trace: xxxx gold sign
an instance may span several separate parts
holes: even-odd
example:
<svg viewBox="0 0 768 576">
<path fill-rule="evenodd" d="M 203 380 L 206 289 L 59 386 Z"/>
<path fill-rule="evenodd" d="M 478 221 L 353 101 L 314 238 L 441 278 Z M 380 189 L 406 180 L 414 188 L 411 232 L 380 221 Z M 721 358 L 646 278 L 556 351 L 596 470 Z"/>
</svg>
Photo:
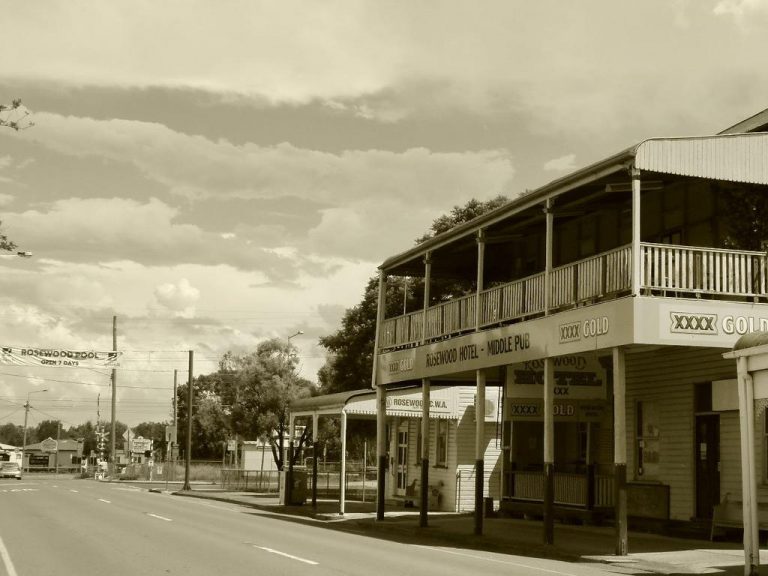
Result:
<svg viewBox="0 0 768 576">
<path fill-rule="evenodd" d="M 670 312 L 671 326 L 670 330 L 672 333 L 691 334 L 718 334 L 717 323 L 718 318 L 716 314 L 701 314 L 677 312 Z"/>
</svg>

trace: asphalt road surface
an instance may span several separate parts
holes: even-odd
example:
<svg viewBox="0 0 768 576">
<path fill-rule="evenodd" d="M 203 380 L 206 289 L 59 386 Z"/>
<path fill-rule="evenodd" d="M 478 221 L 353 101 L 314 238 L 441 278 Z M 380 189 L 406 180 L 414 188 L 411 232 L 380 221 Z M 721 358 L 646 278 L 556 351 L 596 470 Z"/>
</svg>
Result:
<svg viewBox="0 0 768 576">
<path fill-rule="evenodd" d="M 462 576 L 473 575 L 577 576 L 600 573 L 599 567 L 438 546 L 405 544 L 316 525 L 271 517 L 263 512 L 236 505 L 148 492 L 146 488 L 63 477 L 39 477 L 27 475 L 23 480 L 0 480 L 0 576 L 135 576 L 139 575 L 234 576 L 377 575 Z"/>
</svg>

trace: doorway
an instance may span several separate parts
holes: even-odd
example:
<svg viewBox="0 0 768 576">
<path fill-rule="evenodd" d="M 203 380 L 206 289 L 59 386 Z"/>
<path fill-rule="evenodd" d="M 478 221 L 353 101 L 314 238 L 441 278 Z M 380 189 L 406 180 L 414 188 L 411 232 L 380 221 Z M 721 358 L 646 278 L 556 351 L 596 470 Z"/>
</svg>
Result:
<svg viewBox="0 0 768 576">
<path fill-rule="evenodd" d="M 719 415 L 715 414 L 696 415 L 695 459 L 696 463 L 696 518 L 712 518 L 713 508 L 720 500 L 720 444 Z"/>
<path fill-rule="evenodd" d="M 407 485 L 408 453 L 408 420 L 406 420 L 397 427 L 397 440 L 396 463 L 395 473 L 396 475 L 396 495 L 404 495 Z"/>
</svg>

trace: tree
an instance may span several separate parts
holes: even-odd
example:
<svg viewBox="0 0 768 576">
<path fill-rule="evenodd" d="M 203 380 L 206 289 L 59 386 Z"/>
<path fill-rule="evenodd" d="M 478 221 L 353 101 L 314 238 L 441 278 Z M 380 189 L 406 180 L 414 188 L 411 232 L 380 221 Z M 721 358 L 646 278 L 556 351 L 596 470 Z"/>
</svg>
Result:
<svg viewBox="0 0 768 576">
<path fill-rule="evenodd" d="M 9 423 L 0 426 L 0 443 L 19 447 L 22 446 L 23 440 L 23 426 Z"/>
<path fill-rule="evenodd" d="M 376 325 L 378 294 L 378 278 L 374 277 L 367 282 L 361 303 L 346 310 L 341 323 L 341 328 L 334 333 L 320 338 L 320 343 L 329 353 L 325 364 L 318 373 L 321 391 L 326 394 L 369 387 L 371 379 L 373 351 Z M 456 226 L 469 221 L 508 202 L 506 197 L 499 196 L 484 203 L 473 198 L 463 206 L 455 206 L 449 213 L 434 220 L 430 228 L 416 243 L 421 243 Z M 387 316 L 395 315 L 402 310 L 403 288 L 389 283 L 385 299 Z M 432 290 L 437 298 L 456 295 L 465 288 L 454 284 L 433 282 Z M 412 283 L 406 297 L 412 311 L 423 298 L 423 281 L 419 280 Z"/>
<path fill-rule="evenodd" d="M 56 439 L 59 434 L 59 427 L 62 423 L 58 420 L 42 420 L 37 426 L 33 432 L 33 436 L 39 441 L 41 441 L 50 438 Z"/>
<path fill-rule="evenodd" d="M 13 99 L 10 105 L 0 104 L 0 127 L 7 127 L 17 131 L 29 128 L 34 125 L 29 119 L 30 113 L 22 103 L 22 99 Z"/>
<path fill-rule="evenodd" d="M 298 375 L 298 359 L 296 347 L 284 339 L 275 338 L 259 343 L 255 352 L 244 356 L 226 355 L 222 366 L 231 377 L 223 379 L 225 404 L 230 405 L 231 431 L 246 438 L 267 438 L 270 443 L 278 469 L 282 469 L 286 437 L 288 433 L 290 407 L 293 401 L 310 395 L 313 387 L 312 383 Z M 299 442 L 298 449 L 306 440 L 306 430 Z"/>
<path fill-rule="evenodd" d="M 6 234 L 2 230 L 2 221 L 0 221 L 0 250 L 7 251 L 12 251 L 16 250 L 17 246 L 13 241 L 9 240 Z"/>
<path fill-rule="evenodd" d="M 760 251 L 765 249 L 764 245 L 768 238 L 768 199 L 761 189 L 756 187 L 724 183 L 719 183 L 720 191 L 722 198 L 723 208 L 721 212 L 724 217 L 726 236 L 724 240 L 725 247 L 746 250 Z"/>
<path fill-rule="evenodd" d="M 213 390 L 219 386 L 212 386 L 216 375 L 203 375 L 193 379 L 193 418 L 192 457 L 203 459 L 218 459 L 222 443 L 227 439 L 229 422 L 221 402 L 220 396 Z M 179 448 L 184 451 L 187 443 L 188 417 L 188 384 L 182 384 L 177 389 L 177 439 Z"/>
</svg>

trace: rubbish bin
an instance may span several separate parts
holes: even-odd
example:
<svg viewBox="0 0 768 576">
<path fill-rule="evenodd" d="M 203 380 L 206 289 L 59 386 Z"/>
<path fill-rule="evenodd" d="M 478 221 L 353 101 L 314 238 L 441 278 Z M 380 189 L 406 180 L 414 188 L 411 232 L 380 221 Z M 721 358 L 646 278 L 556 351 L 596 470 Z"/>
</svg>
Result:
<svg viewBox="0 0 768 576">
<path fill-rule="evenodd" d="M 288 501 L 288 496 L 286 493 L 286 479 L 290 474 L 289 470 L 282 470 L 279 474 L 279 505 L 301 505 L 305 503 L 307 496 L 307 470 L 303 467 L 294 467 L 292 472 L 293 480 L 291 484 L 290 497 L 290 501 Z"/>
</svg>

